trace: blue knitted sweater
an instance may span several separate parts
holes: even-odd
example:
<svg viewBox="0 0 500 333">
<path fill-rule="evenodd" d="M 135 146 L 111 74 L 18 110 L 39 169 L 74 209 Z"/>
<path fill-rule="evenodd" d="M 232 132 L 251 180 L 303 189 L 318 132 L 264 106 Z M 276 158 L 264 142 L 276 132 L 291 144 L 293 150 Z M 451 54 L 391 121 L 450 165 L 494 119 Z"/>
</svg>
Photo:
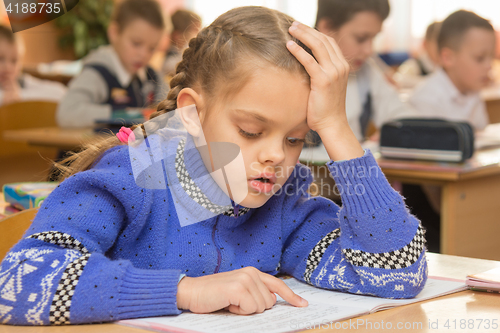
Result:
<svg viewBox="0 0 500 333">
<path fill-rule="evenodd" d="M 304 282 L 323 288 L 393 298 L 408 298 L 420 293 L 426 281 L 427 275 L 423 231 L 418 220 L 410 214 L 401 196 L 391 188 L 370 152 L 359 158 L 340 162 L 330 161 L 327 165 L 342 195 L 342 208 L 326 198 L 310 196 L 306 191 L 313 179 L 309 168 L 298 163 L 280 192 L 271 197 L 263 206 L 255 209 L 240 208 L 182 228 L 179 222 L 170 189 L 147 189 L 138 186 L 133 174 L 127 145 L 111 148 L 88 170 L 69 177 L 45 200 L 23 239 L 14 246 L 0 265 L 0 323 L 24 325 L 72 324 L 110 321 L 147 316 L 175 315 L 181 313 L 176 304 L 177 283 L 181 274 L 194 277 L 252 266 L 268 274 L 287 273 Z M 194 179 L 205 167 L 197 149 L 187 149 L 180 138 L 173 137 L 165 147 L 172 158 L 180 153 L 184 158 L 184 163 L 166 159 L 164 171 L 170 178 L 185 172 Z M 212 179 L 203 178 L 195 183 L 198 189 L 206 193 L 218 187 Z M 182 202 L 186 209 L 194 208 L 193 200 L 188 197 Z"/>
</svg>

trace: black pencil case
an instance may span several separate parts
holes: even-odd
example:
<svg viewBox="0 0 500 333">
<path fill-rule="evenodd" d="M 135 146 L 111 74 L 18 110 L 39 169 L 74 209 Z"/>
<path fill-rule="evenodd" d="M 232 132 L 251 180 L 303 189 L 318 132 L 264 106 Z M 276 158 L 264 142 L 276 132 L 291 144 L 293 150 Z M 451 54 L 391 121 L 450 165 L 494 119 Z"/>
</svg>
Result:
<svg viewBox="0 0 500 333">
<path fill-rule="evenodd" d="M 461 122 L 449 121 L 441 119 L 400 119 L 384 124 L 381 129 L 380 148 L 381 156 L 389 158 L 395 158 L 428 160 L 450 162 L 462 162 L 471 157 L 474 152 L 474 133 L 470 124 L 466 122 Z"/>
</svg>

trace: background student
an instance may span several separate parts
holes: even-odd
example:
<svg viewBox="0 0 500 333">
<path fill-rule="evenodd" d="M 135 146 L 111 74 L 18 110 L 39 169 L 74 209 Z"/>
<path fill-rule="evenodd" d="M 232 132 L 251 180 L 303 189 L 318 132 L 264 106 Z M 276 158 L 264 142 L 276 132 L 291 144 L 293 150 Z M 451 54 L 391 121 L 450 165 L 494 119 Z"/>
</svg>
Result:
<svg viewBox="0 0 500 333">
<path fill-rule="evenodd" d="M 161 77 L 148 64 L 156 49 L 165 30 L 165 23 L 161 8 L 158 2 L 154 0 L 125 0 L 118 4 L 114 11 L 108 30 L 108 34 L 111 45 L 103 46 L 92 52 L 84 60 L 84 68 L 80 74 L 70 82 L 68 92 L 60 103 L 57 114 L 59 125 L 65 127 L 85 127 L 92 126 L 96 120 L 103 120 L 110 119 L 114 110 L 121 110 L 132 107 L 147 107 L 160 101 L 168 90 Z"/>
<path fill-rule="evenodd" d="M 472 12 L 460 10 L 453 13 L 443 21 L 438 38 L 439 58 L 442 68 L 438 70 L 419 86 L 415 90 L 410 99 L 410 103 L 418 110 L 419 116 L 430 117 L 437 117 L 457 121 L 467 121 L 477 130 L 483 129 L 489 122 L 485 104 L 479 93 L 490 81 L 489 76 L 495 54 L 496 39 L 494 29 L 488 21 Z"/>
<path fill-rule="evenodd" d="M 433 22 L 427 27 L 425 37 L 420 50 L 415 57 L 409 59 L 400 65 L 394 76 L 400 87 L 405 87 L 412 88 L 428 75 L 432 74 L 439 66 L 439 57 L 438 38 L 441 25 L 441 22 Z"/>
<path fill-rule="evenodd" d="M 439 58 L 442 68 L 438 69 L 416 88 L 410 99 L 410 103 L 418 110 L 419 116 L 435 118 L 441 118 L 454 121 L 467 121 L 477 130 L 483 129 L 488 123 L 488 117 L 484 101 L 480 98 L 479 91 L 488 84 L 491 66 L 495 51 L 495 36 L 493 28 L 488 21 L 469 11 L 460 10 L 451 14 L 443 21 L 438 38 Z M 441 187 L 429 185 L 421 186 L 403 184 L 402 193 L 407 199 L 408 205 L 412 207 L 413 211 L 422 221 L 427 230 L 426 236 L 429 250 L 438 253 L 440 246 L 440 209 Z"/>
<path fill-rule="evenodd" d="M 415 112 L 412 108 L 401 101 L 396 90 L 387 80 L 376 64 L 370 59 L 373 53 L 373 40 L 381 30 L 383 21 L 389 16 L 390 8 L 388 0 L 318 0 L 318 10 L 316 24 L 316 28 L 321 32 L 332 37 L 336 40 L 350 67 L 351 74 L 348 81 L 346 107 L 349 124 L 359 140 L 364 140 L 371 122 L 378 130 L 383 123 L 393 119 L 414 116 Z"/>
<path fill-rule="evenodd" d="M 62 98 L 67 89 L 63 84 L 54 81 L 42 80 L 21 72 L 22 68 L 22 61 L 24 54 L 24 46 L 21 39 L 15 35 L 9 27 L 0 25 L 0 105 L 29 100 L 44 100 L 57 102 Z"/>
<path fill-rule="evenodd" d="M 182 52 L 188 47 L 188 43 L 191 38 L 195 37 L 201 28 L 202 21 L 199 15 L 191 11 L 184 9 L 178 9 L 171 17 L 173 28 L 173 30 L 170 35 L 171 43 L 166 55 L 162 70 L 164 76 L 168 76 L 172 77 L 175 73 L 176 66 L 182 59 Z"/>
</svg>

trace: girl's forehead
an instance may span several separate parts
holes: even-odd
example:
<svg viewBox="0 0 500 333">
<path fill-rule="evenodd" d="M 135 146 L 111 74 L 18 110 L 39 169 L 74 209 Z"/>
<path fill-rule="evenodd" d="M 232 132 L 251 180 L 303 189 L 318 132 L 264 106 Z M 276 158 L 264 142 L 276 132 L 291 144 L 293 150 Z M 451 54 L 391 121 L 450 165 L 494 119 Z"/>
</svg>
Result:
<svg viewBox="0 0 500 333">
<path fill-rule="evenodd" d="M 259 69 L 251 76 L 243 87 L 237 92 L 233 96 L 228 103 L 239 104 L 247 104 L 262 107 L 268 106 L 273 107 L 282 105 L 288 107 L 297 103 L 306 101 L 310 91 L 309 83 L 305 80 L 303 75 L 282 70 L 275 70 L 271 65 L 269 70 L 263 69 Z"/>
<path fill-rule="evenodd" d="M 252 76 L 243 88 L 226 101 L 224 108 L 233 114 L 252 119 L 259 120 L 263 123 L 274 124 L 295 122 L 299 123 L 306 120 L 307 106 L 310 89 L 309 84 L 301 74 L 283 71 L 269 70 L 270 71 L 261 70 L 257 74 Z"/>
</svg>

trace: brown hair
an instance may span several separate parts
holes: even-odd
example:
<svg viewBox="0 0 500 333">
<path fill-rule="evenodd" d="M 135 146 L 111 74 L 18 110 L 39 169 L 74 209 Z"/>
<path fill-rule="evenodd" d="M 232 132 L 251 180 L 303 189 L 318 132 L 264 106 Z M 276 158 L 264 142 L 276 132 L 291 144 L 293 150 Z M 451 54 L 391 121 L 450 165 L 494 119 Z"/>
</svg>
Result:
<svg viewBox="0 0 500 333">
<path fill-rule="evenodd" d="M 304 48 L 312 56 L 311 50 L 288 33 L 288 29 L 294 21 L 290 16 L 269 8 L 253 6 L 246 6 L 233 9 L 221 15 L 209 26 L 201 30 L 198 35 L 189 41 L 189 46 L 183 53 L 182 61 L 177 64 L 175 76 L 170 81 L 170 90 L 166 98 L 157 107 L 157 111 L 151 115 L 150 119 L 160 116 L 177 108 L 177 97 L 180 91 L 187 87 L 204 92 L 208 110 L 215 98 L 226 98 L 230 95 L 238 92 L 250 78 L 255 68 L 263 64 L 268 64 L 289 72 L 301 74 L 305 79 L 310 80 L 302 64 L 286 49 L 286 42 L 292 40 Z M 56 165 L 60 172 L 59 179 L 64 179 L 77 172 L 87 170 L 106 150 L 122 143 L 115 136 L 111 135 L 99 143 L 86 145 L 81 153 L 74 153 Z M 140 126 L 146 138 L 145 126 L 141 124 L 131 127 L 132 131 Z M 155 123 L 158 128 L 163 124 Z M 148 128 L 148 132 L 153 131 Z"/>
<path fill-rule="evenodd" d="M 433 22 L 427 27 L 425 36 L 425 40 L 430 41 L 435 41 L 437 42 L 439 35 L 440 30 L 442 23 L 443 22 Z"/>
<path fill-rule="evenodd" d="M 321 19 L 328 19 L 331 29 L 338 29 L 353 18 L 357 13 L 366 11 L 376 13 L 383 22 L 387 18 L 390 12 L 390 7 L 389 0 L 318 0 L 318 6 L 316 22 L 316 27 L 317 27 Z"/>
<path fill-rule="evenodd" d="M 117 23 L 120 30 L 122 30 L 133 21 L 136 19 L 141 19 L 147 22 L 153 26 L 161 30 L 165 29 L 165 20 L 161 6 L 157 0 L 125 0 L 115 5 L 111 18 L 112 21 Z"/>
<path fill-rule="evenodd" d="M 3 25 L 0 25 L 0 39 L 6 40 L 7 41 L 12 44 L 15 44 L 16 40 L 15 36 L 11 29 L 11 28 L 8 27 Z"/>
<path fill-rule="evenodd" d="M 473 28 L 480 28 L 485 29 L 494 33 L 494 29 L 488 20 L 485 19 L 472 12 L 463 10 L 459 10 L 449 15 L 442 23 L 438 38 L 438 43 L 439 51 L 445 47 L 448 47 L 455 50 L 459 48 L 466 33 Z"/>
<path fill-rule="evenodd" d="M 183 33 L 190 29 L 192 27 L 197 25 L 201 25 L 202 21 L 199 15 L 191 11 L 183 9 L 178 9 L 173 15 L 172 13 L 171 19 L 173 27 L 173 31 L 177 31 Z"/>
</svg>

